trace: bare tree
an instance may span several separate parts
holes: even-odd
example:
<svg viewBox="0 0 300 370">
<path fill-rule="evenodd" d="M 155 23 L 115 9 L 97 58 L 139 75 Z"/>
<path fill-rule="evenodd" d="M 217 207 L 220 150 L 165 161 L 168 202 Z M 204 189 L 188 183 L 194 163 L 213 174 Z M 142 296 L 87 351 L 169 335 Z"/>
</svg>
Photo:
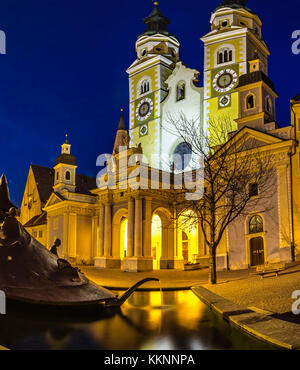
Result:
<svg viewBox="0 0 300 370">
<path fill-rule="evenodd" d="M 175 201 L 177 212 L 180 216 L 181 228 L 185 224 L 190 225 L 192 221 L 199 225 L 209 250 L 209 280 L 211 284 L 217 284 L 217 270 L 216 261 L 217 249 L 221 242 L 227 228 L 240 216 L 249 212 L 259 206 L 261 212 L 267 212 L 272 206 L 265 200 L 270 198 L 270 194 L 274 185 L 275 174 L 273 164 L 273 157 L 263 144 L 245 136 L 239 135 L 234 130 L 234 122 L 228 117 L 211 120 L 205 133 L 200 130 L 199 119 L 187 119 L 183 113 L 175 116 L 169 115 L 169 132 L 180 137 L 182 141 L 190 145 L 193 153 L 194 160 L 198 158 L 199 167 L 204 162 L 204 191 L 201 199 L 187 200 L 186 193 L 191 191 L 187 189 L 177 192 Z"/>
</svg>

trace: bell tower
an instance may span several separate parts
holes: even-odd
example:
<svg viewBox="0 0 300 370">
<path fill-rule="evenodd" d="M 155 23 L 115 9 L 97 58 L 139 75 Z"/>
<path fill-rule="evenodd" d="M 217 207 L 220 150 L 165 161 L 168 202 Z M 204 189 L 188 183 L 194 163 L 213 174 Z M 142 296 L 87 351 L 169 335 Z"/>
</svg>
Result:
<svg viewBox="0 0 300 370">
<path fill-rule="evenodd" d="M 248 0 L 224 0 L 220 6 L 214 11 L 211 17 L 211 31 L 201 39 L 204 43 L 205 56 L 204 65 L 204 125 L 208 128 L 210 119 L 215 120 L 222 119 L 222 117 L 229 117 L 235 127 L 236 125 L 235 121 L 239 115 L 239 95 L 236 89 L 239 83 L 240 76 L 244 75 L 257 69 L 268 75 L 268 56 L 270 53 L 268 48 L 262 37 L 262 23 L 258 16 L 254 13 L 246 6 Z M 249 60 L 254 62 L 249 64 Z"/>
<path fill-rule="evenodd" d="M 146 29 L 144 33 L 137 38 L 136 46 L 137 60 L 128 68 L 130 91 L 130 131 L 131 145 L 137 147 L 141 145 L 145 156 L 148 160 L 150 165 L 159 169 L 162 150 L 161 138 L 162 132 L 161 126 L 162 102 L 168 94 L 166 81 L 174 69 L 179 59 L 179 41 L 168 31 L 169 19 L 164 16 L 159 9 L 158 2 L 155 2 L 153 10 L 149 16 L 144 19 Z M 154 153 L 157 158 L 152 158 Z"/>
<path fill-rule="evenodd" d="M 239 117 L 236 121 L 239 129 L 245 126 L 251 127 L 262 131 L 266 131 L 277 128 L 276 119 L 276 102 L 277 96 L 274 85 L 270 78 L 264 73 L 264 68 L 259 59 L 249 61 L 249 65 L 250 69 L 249 73 L 242 75 L 239 80 L 239 84 L 236 89 L 239 95 Z"/>
<path fill-rule="evenodd" d="M 76 171 L 77 167 L 76 163 L 76 159 L 71 153 L 71 146 L 68 140 L 68 136 L 66 134 L 66 138 L 64 143 L 61 147 L 61 154 L 57 157 L 56 161 L 56 165 L 54 167 L 55 173 L 54 184 L 54 188 L 53 186 L 55 192 L 63 193 L 64 191 L 75 192 L 76 188 Z"/>
</svg>

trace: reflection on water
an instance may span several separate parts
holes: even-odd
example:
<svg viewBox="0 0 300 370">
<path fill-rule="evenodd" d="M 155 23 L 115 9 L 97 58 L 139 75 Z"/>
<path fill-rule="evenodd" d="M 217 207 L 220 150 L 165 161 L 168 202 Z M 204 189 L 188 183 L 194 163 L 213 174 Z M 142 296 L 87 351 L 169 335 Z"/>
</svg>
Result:
<svg viewBox="0 0 300 370">
<path fill-rule="evenodd" d="M 170 350 L 235 349 L 272 349 L 272 347 L 245 335 L 233 328 L 212 312 L 190 291 L 183 292 L 142 292 L 135 293 L 123 306 L 121 310 L 107 311 L 96 317 L 89 316 L 78 318 L 62 318 L 47 316 L 13 313 L 0 317 L 0 344 L 12 349 L 91 349 L 124 350 L 138 349 L 151 350 Z"/>
</svg>

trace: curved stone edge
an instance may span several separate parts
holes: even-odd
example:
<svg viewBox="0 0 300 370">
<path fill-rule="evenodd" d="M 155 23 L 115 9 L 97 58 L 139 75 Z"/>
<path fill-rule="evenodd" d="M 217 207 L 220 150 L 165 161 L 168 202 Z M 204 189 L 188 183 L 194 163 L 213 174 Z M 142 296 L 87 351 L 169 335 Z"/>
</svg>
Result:
<svg viewBox="0 0 300 370">
<path fill-rule="evenodd" d="M 193 287 L 191 289 L 198 298 L 212 309 L 223 316 L 224 319 L 240 329 L 261 340 L 267 342 L 284 349 L 293 350 L 300 350 L 300 334 L 296 334 L 297 330 L 299 333 L 299 325 L 277 319 L 273 317 L 259 313 L 247 308 L 242 307 L 213 293 L 207 289 L 206 289 L 201 286 Z"/>
<path fill-rule="evenodd" d="M 163 287 L 161 288 L 153 287 L 149 286 L 151 287 L 139 288 L 135 291 L 138 292 L 157 292 L 161 291 L 165 292 L 180 291 L 186 291 L 191 289 L 191 287 L 190 286 L 174 287 Z M 102 287 L 113 291 L 125 291 L 129 289 L 130 287 L 131 286 L 126 287 L 108 286 L 106 285 Z"/>
</svg>

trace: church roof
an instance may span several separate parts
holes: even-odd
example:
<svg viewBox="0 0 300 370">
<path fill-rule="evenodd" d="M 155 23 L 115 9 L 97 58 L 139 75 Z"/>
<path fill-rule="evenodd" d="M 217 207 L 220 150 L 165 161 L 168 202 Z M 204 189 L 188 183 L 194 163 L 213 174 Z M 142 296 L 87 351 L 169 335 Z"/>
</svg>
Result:
<svg viewBox="0 0 300 370">
<path fill-rule="evenodd" d="M 126 126 L 124 116 L 123 110 L 121 110 L 121 114 L 118 127 L 118 130 L 126 130 Z"/>
<path fill-rule="evenodd" d="M 36 165 L 31 165 L 32 170 L 35 178 L 39 194 L 41 202 L 45 204 L 49 198 L 53 191 L 54 180 L 54 176 L 55 172 L 53 169 Z"/>
<path fill-rule="evenodd" d="M 90 191 L 97 188 L 96 179 L 96 178 L 91 177 L 83 175 L 77 174 L 76 177 L 76 193 L 90 195 L 94 196 L 93 195 L 95 194 L 91 194 Z"/>
<path fill-rule="evenodd" d="M 56 165 L 60 163 L 71 165 L 72 165 L 76 166 L 76 159 L 74 155 L 64 153 L 64 154 L 59 155 L 56 160 Z"/>
<path fill-rule="evenodd" d="M 47 213 L 45 212 L 43 212 L 39 215 L 35 216 L 27 222 L 24 226 L 25 227 L 33 227 L 37 226 L 46 225 L 47 223 Z"/>
<path fill-rule="evenodd" d="M 275 86 L 274 84 L 268 76 L 262 71 L 254 71 L 256 72 L 251 72 L 240 76 L 239 83 L 238 87 L 245 86 L 253 83 L 262 81 L 266 83 L 274 92 L 275 90 Z"/>
<path fill-rule="evenodd" d="M 215 10 L 222 8 L 223 7 L 229 7 L 233 9 L 238 9 L 243 8 L 247 10 L 248 11 L 252 12 L 246 5 L 248 1 L 249 0 L 223 0 L 222 4 Z"/>
<path fill-rule="evenodd" d="M 31 165 L 37 185 L 40 197 L 41 202 L 46 204 L 50 197 L 53 192 L 54 178 L 55 173 L 54 169 L 35 165 Z M 81 194 L 88 195 L 92 195 L 89 191 L 97 187 L 95 178 L 83 175 L 76 174 L 76 193 Z"/>
<path fill-rule="evenodd" d="M 296 102 L 300 101 L 300 94 L 296 95 L 292 100 L 294 101 L 298 101 Z"/>
<path fill-rule="evenodd" d="M 160 33 L 161 34 L 168 36 L 173 36 L 167 29 L 168 25 L 170 24 L 170 20 L 164 16 L 161 12 L 158 7 L 158 2 L 154 2 L 155 7 L 149 16 L 147 17 L 143 20 L 147 27 L 145 31 L 141 36 L 147 35 L 149 36 Z"/>
</svg>

